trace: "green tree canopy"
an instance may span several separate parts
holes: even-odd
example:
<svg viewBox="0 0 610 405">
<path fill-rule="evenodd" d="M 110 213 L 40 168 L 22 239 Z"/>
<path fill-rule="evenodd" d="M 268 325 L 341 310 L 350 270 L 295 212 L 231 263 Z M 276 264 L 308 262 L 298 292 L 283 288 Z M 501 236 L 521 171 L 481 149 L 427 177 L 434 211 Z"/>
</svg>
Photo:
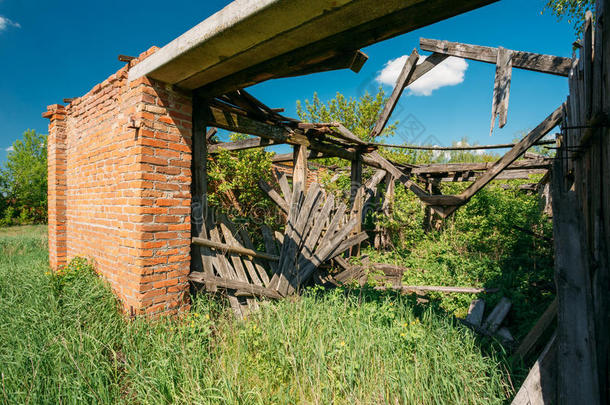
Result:
<svg viewBox="0 0 610 405">
<path fill-rule="evenodd" d="M 550 10 L 552 14 L 561 19 L 566 16 L 569 23 L 573 24 L 577 36 L 582 35 L 583 24 L 585 20 L 585 15 L 587 10 L 595 11 L 595 0 L 547 0 L 545 9 Z"/>
<path fill-rule="evenodd" d="M 312 101 L 305 100 L 305 106 L 299 101 L 297 101 L 297 113 L 300 119 L 307 122 L 340 122 L 352 132 L 360 138 L 366 141 L 378 141 L 378 139 L 372 139 L 370 135 L 381 112 L 387 100 L 383 89 L 380 87 L 376 95 L 371 95 L 367 92 L 363 95 L 357 98 L 352 97 L 347 98 L 341 93 L 337 92 L 334 98 L 325 103 L 320 100 L 316 92 L 314 93 Z M 394 134 L 398 122 L 389 123 L 379 137 L 382 138 L 390 136 Z"/>
<path fill-rule="evenodd" d="M 45 222 L 47 217 L 47 137 L 31 129 L 23 133 L 23 138 L 15 141 L 7 157 L 7 161 L 2 172 L 3 182 L 3 194 L 13 208 L 10 213 L 5 212 L 5 218 L 18 215 L 21 223 L 38 223 Z"/>
</svg>

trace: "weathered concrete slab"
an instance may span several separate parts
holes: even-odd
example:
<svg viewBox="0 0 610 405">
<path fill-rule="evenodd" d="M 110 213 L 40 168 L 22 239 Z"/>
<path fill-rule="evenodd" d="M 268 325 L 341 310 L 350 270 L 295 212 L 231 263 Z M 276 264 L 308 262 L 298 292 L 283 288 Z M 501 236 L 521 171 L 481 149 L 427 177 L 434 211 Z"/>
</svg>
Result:
<svg viewBox="0 0 610 405">
<path fill-rule="evenodd" d="M 448 0 L 236 0 L 165 46 L 147 59 L 132 68 L 129 74 L 130 81 L 145 75 L 152 78 L 188 89 L 196 89 L 225 79 L 222 90 L 234 86 L 239 87 L 282 76 L 283 72 L 294 74 L 295 55 L 288 56 L 292 51 L 315 64 L 371 44 L 491 3 L 497 0 L 463 0 L 459 2 Z M 312 72 L 306 69 L 302 72 Z"/>
</svg>

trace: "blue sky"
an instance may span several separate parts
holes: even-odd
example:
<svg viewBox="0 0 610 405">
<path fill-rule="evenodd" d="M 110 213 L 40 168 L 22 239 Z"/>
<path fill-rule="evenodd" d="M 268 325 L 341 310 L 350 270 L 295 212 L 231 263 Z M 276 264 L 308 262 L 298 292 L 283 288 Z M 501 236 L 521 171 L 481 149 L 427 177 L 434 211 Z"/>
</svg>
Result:
<svg viewBox="0 0 610 405">
<path fill-rule="evenodd" d="M 226 5 L 229 1 L 139 0 L 94 2 L 67 0 L 59 2 L 11 0 L 0 0 L 0 128 L 0 160 L 4 160 L 7 148 L 29 128 L 46 133 L 48 121 L 40 117 L 47 105 L 62 102 L 63 98 L 78 97 L 124 65 L 116 59 L 118 54 L 136 55 L 153 45 L 162 46 Z M 545 0 L 503 0 L 497 3 L 363 49 L 370 58 L 359 74 L 348 71 L 329 72 L 303 77 L 270 81 L 249 88 L 251 92 L 272 107 L 285 107 L 287 115 L 296 116 L 296 100 L 311 99 L 315 90 L 323 100 L 331 99 L 338 90 L 347 96 L 358 96 L 368 89 L 375 91 L 380 84 L 378 79 L 387 62 L 409 53 L 418 46 L 420 37 L 424 37 L 564 56 L 571 56 L 574 35 L 572 27 L 565 21 L 559 21 L 548 13 L 541 15 Z M 495 67 L 490 64 L 468 61 L 467 68 L 457 62 L 431 82 L 458 82 L 463 73 L 463 82 L 438 88 L 429 95 L 419 95 L 406 91 L 391 119 L 418 125 L 421 129 L 416 132 L 408 130 L 406 124 L 392 143 L 430 143 L 447 145 L 464 137 L 481 144 L 509 142 L 535 126 L 559 105 L 567 95 L 567 79 L 544 74 L 514 69 L 513 74 L 507 126 L 489 135 L 492 91 Z"/>
</svg>

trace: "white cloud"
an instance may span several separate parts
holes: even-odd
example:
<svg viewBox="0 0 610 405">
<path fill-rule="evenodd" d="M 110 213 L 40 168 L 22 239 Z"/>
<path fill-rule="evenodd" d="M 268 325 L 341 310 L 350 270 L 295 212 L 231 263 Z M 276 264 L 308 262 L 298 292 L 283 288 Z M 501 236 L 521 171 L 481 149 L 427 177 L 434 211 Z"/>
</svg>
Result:
<svg viewBox="0 0 610 405">
<path fill-rule="evenodd" d="M 430 96 L 434 90 L 447 86 L 451 86 L 459 84 L 464 81 L 464 74 L 468 67 L 467 62 L 463 59 L 455 57 L 449 57 L 408 87 L 409 93 L 420 96 Z M 404 64 L 407 58 L 407 54 L 387 62 L 376 78 L 377 81 L 383 84 L 393 86 L 396 82 Z M 420 58 L 418 64 L 423 62 L 426 58 Z"/>
<path fill-rule="evenodd" d="M 9 152 L 14 151 L 14 147 L 12 145 L 10 146 L 4 150 L 7 152 Z"/>
<path fill-rule="evenodd" d="M 6 17 L 0 16 L 0 32 L 5 30 L 11 27 L 21 28 L 21 26 L 18 22 L 14 22 Z"/>
</svg>

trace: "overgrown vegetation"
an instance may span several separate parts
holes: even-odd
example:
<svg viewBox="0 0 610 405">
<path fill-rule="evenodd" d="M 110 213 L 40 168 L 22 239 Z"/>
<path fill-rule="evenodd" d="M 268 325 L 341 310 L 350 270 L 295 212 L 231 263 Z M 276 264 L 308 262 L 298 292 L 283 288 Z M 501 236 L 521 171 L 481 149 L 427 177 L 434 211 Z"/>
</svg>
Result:
<svg viewBox="0 0 610 405">
<path fill-rule="evenodd" d="M 150 321 L 144 320 L 127 321 L 120 314 L 114 296 L 85 260 L 77 259 L 58 274 L 49 274 L 44 227 L 14 228 L 0 232 L 0 403 L 124 403 L 145 404 L 168 403 L 261 403 L 411 403 L 426 404 L 449 403 L 502 403 L 513 393 L 499 358 L 483 354 L 471 332 L 464 328 L 405 297 L 362 291 L 335 290 L 332 294 L 312 291 L 297 299 L 265 304 L 261 311 L 244 322 L 237 321 L 215 301 L 202 296 L 194 301 L 193 309 L 182 319 Z"/>
<path fill-rule="evenodd" d="M 23 133 L 23 138 L 14 142 L 8 153 L 6 163 L 0 171 L 0 226 L 20 224 L 35 224 L 46 223 L 47 219 L 47 137 L 31 129 Z"/>
<path fill-rule="evenodd" d="M 547 0 L 545 9 L 550 10 L 553 15 L 560 19 L 567 17 L 568 23 L 573 24 L 576 35 L 580 36 L 582 35 L 586 12 L 589 11 L 595 12 L 595 0 Z"/>
</svg>

